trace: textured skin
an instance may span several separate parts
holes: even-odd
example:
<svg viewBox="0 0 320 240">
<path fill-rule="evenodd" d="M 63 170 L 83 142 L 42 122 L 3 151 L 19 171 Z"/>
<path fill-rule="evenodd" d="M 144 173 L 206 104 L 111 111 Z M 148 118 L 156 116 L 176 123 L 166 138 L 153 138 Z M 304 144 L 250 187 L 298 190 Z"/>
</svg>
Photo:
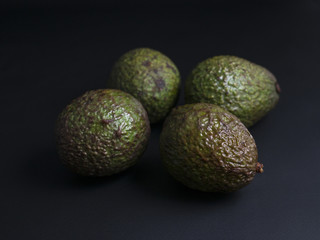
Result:
<svg viewBox="0 0 320 240">
<path fill-rule="evenodd" d="M 138 48 L 125 53 L 115 64 L 112 69 L 109 81 L 108 80 L 109 87 L 120 89 L 131 94 L 141 102 L 147 111 L 151 123 L 155 123 L 163 120 L 175 104 L 178 96 L 180 81 L 180 75 L 178 70 L 174 63 L 169 58 L 157 51 L 147 48 Z"/>
<path fill-rule="evenodd" d="M 257 163 L 258 154 L 255 142 L 253 138 L 247 129 L 237 117 L 225 110 L 213 104 L 201 103 L 196 104 L 189 104 L 175 108 L 172 111 L 165 121 L 160 139 L 160 143 L 161 157 L 165 166 L 171 175 L 179 181 L 190 188 L 208 192 L 229 192 L 237 190 L 250 183 L 257 171 L 262 173 L 262 165 Z"/>
<path fill-rule="evenodd" d="M 78 174 L 88 176 L 100 176 L 111 175 L 122 171 L 135 164 L 146 148 L 150 132 L 150 126 L 147 114 L 141 103 L 129 94 L 119 90 L 105 89 L 100 89 L 87 92 L 79 98 L 73 100 L 61 113 L 58 118 L 56 128 L 56 133 L 58 152 L 64 164 Z"/>
<path fill-rule="evenodd" d="M 216 56 L 199 63 L 193 70 L 187 79 L 185 89 L 185 97 L 186 103 L 192 103 L 203 102 L 216 104 L 226 109 L 238 117 L 247 127 L 251 126 L 259 120 L 271 110 L 278 103 L 280 89 L 276 79 L 268 70 L 260 66 L 250 62 L 244 59 L 233 56 Z"/>
</svg>

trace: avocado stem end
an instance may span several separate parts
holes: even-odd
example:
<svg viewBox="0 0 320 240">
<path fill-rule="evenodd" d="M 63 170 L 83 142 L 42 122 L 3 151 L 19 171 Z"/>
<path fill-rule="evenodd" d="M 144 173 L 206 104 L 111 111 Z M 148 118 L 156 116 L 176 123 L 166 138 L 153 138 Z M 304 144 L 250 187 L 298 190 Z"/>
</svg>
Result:
<svg viewBox="0 0 320 240">
<path fill-rule="evenodd" d="M 263 168 L 263 164 L 262 164 L 258 162 L 256 165 L 256 172 L 259 173 L 263 173 L 264 172 Z"/>
</svg>

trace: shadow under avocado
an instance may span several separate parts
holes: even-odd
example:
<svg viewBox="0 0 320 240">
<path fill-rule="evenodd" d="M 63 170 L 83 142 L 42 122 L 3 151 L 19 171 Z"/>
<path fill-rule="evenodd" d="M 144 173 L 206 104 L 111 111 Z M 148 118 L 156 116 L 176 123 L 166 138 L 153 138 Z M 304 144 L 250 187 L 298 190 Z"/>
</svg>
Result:
<svg viewBox="0 0 320 240">
<path fill-rule="evenodd" d="M 62 164 L 54 147 L 46 150 L 35 154 L 30 157 L 26 160 L 26 165 L 21 169 L 23 178 L 25 182 L 29 183 L 35 186 L 39 186 L 44 188 L 59 189 L 95 189 L 99 187 L 103 187 L 107 184 L 112 184 L 121 179 L 125 178 L 132 169 L 129 169 L 123 172 L 111 176 L 101 177 L 90 177 L 80 176 L 74 173 L 68 169 Z"/>
<path fill-rule="evenodd" d="M 174 179 L 166 170 L 162 165 L 159 159 L 145 159 L 146 161 L 136 167 L 134 176 L 133 181 L 141 191 L 148 195 L 156 197 L 156 198 L 169 199 L 186 202 L 210 202 L 229 201 L 233 200 L 241 195 L 241 192 L 227 193 L 216 193 L 204 192 L 196 190 L 190 189 Z M 147 160 L 151 163 L 146 163 Z"/>
<path fill-rule="evenodd" d="M 26 184 L 42 189 L 75 190 L 93 190 L 111 185 L 116 188 L 118 184 L 123 183 L 132 185 L 133 190 L 140 194 L 160 200 L 173 200 L 187 202 L 208 202 L 209 204 L 222 201 L 225 203 L 229 201 L 233 201 L 241 195 L 241 192 L 229 193 L 208 193 L 190 189 L 186 187 L 171 177 L 162 164 L 160 157 L 159 146 L 159 141 L 162 123 L 153 126 L 147 150 L 136 165 L 120 173 L 111 176 L 101 177 L 87 177 L 79 176 L 67 169 L 61 162 L 54 146 L 45 150 L 38 152 L 26 159 L 26 164 L 21 170 L 21 174 Z"/>
<path fill-rule="evenodd" d="M 161 161 L 159 147 L 159 141 L 161 130 L 160 125 L 155 128 L 153 128 L 148 147 L 142 158 L 135 167 L 134 176 L 132 177 L 132 181 L 139 190 L 143 191 L 143 194 L 149 195 L 161 199 L 173 199 L 178 201 L 199 202 L 209 202 L 209 203 L 221 201 L 231 201 L 240 196 L 240 192 L 228 193 L 212 193 L 195 190 L 188 188 L 173 178 L 166 170 Z"/>
</svg>

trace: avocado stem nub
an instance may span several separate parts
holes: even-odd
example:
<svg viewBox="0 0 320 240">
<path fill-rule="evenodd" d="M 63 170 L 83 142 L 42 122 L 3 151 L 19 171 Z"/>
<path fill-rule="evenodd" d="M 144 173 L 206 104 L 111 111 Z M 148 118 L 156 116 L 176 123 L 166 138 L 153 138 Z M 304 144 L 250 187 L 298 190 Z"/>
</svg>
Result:
<svg viewBox="0 0 320 240">
<path fill-rule="evenodd" d="M 264 172 L 263 168 L 263 164 L 262 164 L 258 162 L 256 165 L 256 172 L 259 173 L 263 173 Z"/>
</svg>

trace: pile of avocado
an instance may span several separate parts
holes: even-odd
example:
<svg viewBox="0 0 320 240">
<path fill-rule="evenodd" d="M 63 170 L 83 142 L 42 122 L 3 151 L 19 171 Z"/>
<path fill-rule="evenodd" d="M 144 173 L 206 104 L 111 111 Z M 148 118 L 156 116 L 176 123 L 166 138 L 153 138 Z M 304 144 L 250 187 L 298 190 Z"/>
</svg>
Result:
<svg viewBox="0 0 320 240">
<path fill-rule="evenodd" d="M 269 112 L 278 103 L 280 88 L 274 75 L 265 68 L 241 58 L 233 56 L 216 56 L 199 63 L 191 72 L 186 80 L 185 89 L 185 105 L 175 107 L 179 92 L 181 80 L 177 67 L 168 57 L 158 51 L 147 48 L 139 48 L 130 51 L 121 56 L 113 66 L 106 89 L 92 90 L 73 100 L 59 115 L 56 126 L 56 137 L 58 153 L 64 165 L 79 175 L 88 176 L 107 176 L 118 173 L 134 165 L 143 154 L 147 146 L 151 130 L 150 124 L 164 121 L 160 138 L 160 151 L 163 164 L 171 175 L 180 182 L 190 188 L 208 192 L 232 192 L 244 187 L 252 181 L 256 173 L 263 173 L 263 165 L 257 161 L 258 155 L 255 141 L 247 128 L 253 125 Z"/>
</svg>

